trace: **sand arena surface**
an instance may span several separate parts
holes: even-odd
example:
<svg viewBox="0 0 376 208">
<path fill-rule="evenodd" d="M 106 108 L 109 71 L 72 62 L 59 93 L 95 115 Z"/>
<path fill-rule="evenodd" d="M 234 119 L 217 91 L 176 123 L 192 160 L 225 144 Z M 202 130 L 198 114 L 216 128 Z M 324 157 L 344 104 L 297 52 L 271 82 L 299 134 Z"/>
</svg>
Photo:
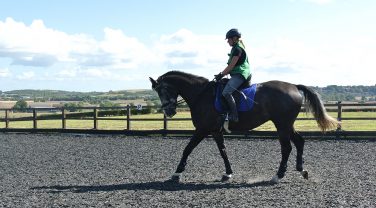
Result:
<svg viewBox="0 0 376 208">
<path fill-rule="evenodd" d="M 234 177 L 231 183 L 224 184 L 217 181 L 225 170 L 223 162 L 215 143 L 212 139 L 205 139 L 192 153 L 180 184 L 169 184 L 164 182 L 175 170 L 188 139 L 180 138 L 151 138 L 93 135 L 45 134 L 0 134 L 0 207 L 342 207 L 376 207 L 376 141 L 334 140 L 329 141 L 307 140 L 305 148 L 305 167 L 309 172 L 310 176 L 309 180 L 305 180 L 294 170 L 296 150 L 292 151 L 286 176 L 279 184 L 273 185 L 268 182 L 277 170 L 280 160 L 280 146 L 278 140 L 252 139 L 229 139 L 225 141 L 234 172 Z"/>
</svg>

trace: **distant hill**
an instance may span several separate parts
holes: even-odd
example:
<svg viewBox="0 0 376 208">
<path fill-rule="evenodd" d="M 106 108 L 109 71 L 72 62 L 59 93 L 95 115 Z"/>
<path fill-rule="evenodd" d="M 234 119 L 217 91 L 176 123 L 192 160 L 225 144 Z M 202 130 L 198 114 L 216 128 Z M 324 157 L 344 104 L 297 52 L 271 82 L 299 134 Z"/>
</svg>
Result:
<svg viewBox="0 0 376 208">
<path fill-rule="evenodd" d="M 362 102 L 371 101 L 376 101 L 376 85 L 372 86 L 346 86 L 328 85 L 330 86 L 319 88 L 321 87 L 313 87 L 313 89 L 321 95 L 323 100 L 326 101 L 364 101 Z"/>
<path fill-rule="evenodd" d="M 131 100 L 142 99 L 146 101 L 154 101 L 159 99 L 156 92 L 150 89 L 128 90 L 101 92 L 80 92 L 56 90 L 36 90 L 27 89 L 23 90 L 16 90 L 1 92 L 0 90 L 0 100 L 19 100 L 21 99 L 39 101 L 82 101 L 92 103 L 97 103 L 106 100 L 112 101 L 119 100 Z M 330 85 L 326 87 L 312 87 L 315 91 L 319 93 L 324 101 L 359 101 L 363 102 L 372 101 L 376 101 L 376 85 L 372 86 L 344 86 Z"/>
<path fill-rule="evenodd" d="M 35 90 L 28 89 L 24 90 L 15 90 L 2 92 L 0 96 L 1 100 L 18 100 L 23 99 L 27 100 L 50 101 L 77 101 L 94 102 L 102 100 L 132 100 L 139 99 L 150 100 L 157 99 L 157 93 L 151 90 L 142 90 L 144 89 L 136 90 L 124 90 L 120 91 L 98 92 L 78 92 L 72 91 L 50 90 Z"/>
</svg>

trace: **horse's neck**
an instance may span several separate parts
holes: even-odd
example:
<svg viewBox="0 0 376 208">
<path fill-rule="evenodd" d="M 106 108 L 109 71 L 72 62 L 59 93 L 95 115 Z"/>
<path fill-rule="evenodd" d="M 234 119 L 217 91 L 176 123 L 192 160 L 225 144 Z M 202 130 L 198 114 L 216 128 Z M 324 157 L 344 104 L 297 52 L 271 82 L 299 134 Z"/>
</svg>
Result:
<svg viewBox="0 0 376 208">
<path fill-rule="evenodd" d="M 185 80 L 181 80 L 177 86 L 176 86 L 178 90 L 180 95 L 187 103 L 190 107 L 196 102 L 201 93 L 204 89 L 207 84 L 208 83 L 198 83 L 192 84 L 192 83 Z"/>
</svg>

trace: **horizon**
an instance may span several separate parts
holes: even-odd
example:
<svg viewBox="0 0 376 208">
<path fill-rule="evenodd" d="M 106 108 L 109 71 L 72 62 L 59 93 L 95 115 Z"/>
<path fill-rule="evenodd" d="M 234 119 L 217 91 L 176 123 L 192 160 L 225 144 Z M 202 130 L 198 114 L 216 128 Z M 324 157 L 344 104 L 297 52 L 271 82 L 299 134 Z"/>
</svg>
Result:
<svg viewBox="0 0 376 208">
<path fill-rule="evenodd" d="M 143 91 L 148 90 L 153 91 L 153 89 L 149 88 L 151 89 L 144 88 L 146 89 L 123 89 L 117 90 L 99 91 L 75 91 L 56 89 L 20 89 L 10 90 L 4 91 L 0 89 L 1 93 L 5 93 L 13 91 L 25 91 L 29 90 L 34 91 L 61 91 L 68 92 L 87 93 L 104 93 L 112 91 L 112 92 L 129 91 Z M 344 87 L 376 87 L 376 83 L 375 85 L 330 85 L 319 87 L 321 86 L 309 86 L 307 87 L 322 88 L 326 88 L 331 86 Z"/>
<path fill-rule="evenodd" d="M 279 80 L 296 84 L 321 87 L 332 85 L 343 86 L 374 86 L 376 82 L 376 29 L 373 25 L 376 18 L 376 0 L 273 0 L 266 2 L 251 0 L 239 0 L 237 9 L 229 18 L 230 9 L 227 1 L 183 1 L 167 0 L 160 2 L 145 0 L 135 2 L 110 0 L 105 2 L 99 0 L 52 2 L 41 0 L 29 1 L 15 0 L 3 2 L 0 12 L 0 91 L 7 91 L 29 89 L 45 89 L 84 92 L 102 92 L 151 88 L 148 77 L 156 78 L 168 71 L 179 70 L 211 79 L 225 68 L 228 54 L 231 49 L 224 38 L 226 32 L 232 28 L 238 28 L 242 34 L 252 71 L 252 84 L 273 80 Z"/>
</svg>

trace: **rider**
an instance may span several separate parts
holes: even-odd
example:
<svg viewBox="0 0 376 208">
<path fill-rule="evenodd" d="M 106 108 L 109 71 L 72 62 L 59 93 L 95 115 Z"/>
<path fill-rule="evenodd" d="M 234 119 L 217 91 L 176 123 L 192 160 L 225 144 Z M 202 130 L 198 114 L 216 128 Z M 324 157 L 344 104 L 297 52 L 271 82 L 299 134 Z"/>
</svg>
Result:
<svg viewBox="0 0 376 208">
<path fill-rule="evenodd" d="M 232 47 L 227 64 L 229 65 L 221 72 L 214 77 L 219 81 L 224 75 L 230 74 L 231 78 L 230 79 L 224 88 L 222 94 L 228 104 L 230 111 L 230 115 L 229 113 L 228 119 L 235 122 L 238 122 L 238 114 L 235 101 L 232 95 L 233 92 L 251 76 L 250 67 L 244 45 L 241 39 L 241 34 L 238 30 L 234 28 L 229 30 L 226 34 L 226 38 L 229 45 Z"/>
</svg>

